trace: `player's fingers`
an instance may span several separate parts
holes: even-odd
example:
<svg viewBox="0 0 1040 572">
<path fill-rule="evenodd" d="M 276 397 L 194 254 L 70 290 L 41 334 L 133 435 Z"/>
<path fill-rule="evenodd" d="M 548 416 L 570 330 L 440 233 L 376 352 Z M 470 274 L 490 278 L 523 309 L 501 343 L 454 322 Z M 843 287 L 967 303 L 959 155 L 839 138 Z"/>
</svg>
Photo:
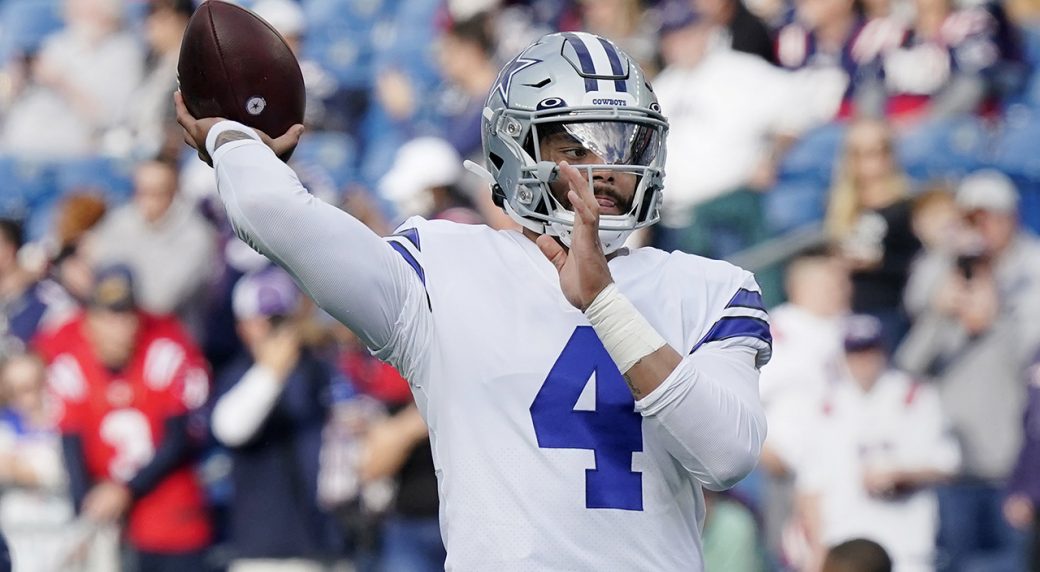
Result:
<svg viewBox="0 0 1040 572">
<path fill-rule="evenodd" d="M 271 141 L 271 146 L 277 155 L 281 155 L 286 152 L 296 147 L 304 131 L 304 126 L 301 124 L 296 124 L 279 137 Z"/>
<path fill-rule="evenodd" d="M 177 122 L 184 128 L 190 131 L 191 127 L 195 123 L 195 118 L 190 113 L 184 103 L 183 96 L 179 90 L 173 93 Z"/>
<path fill-rule="evenodd" d="M 557 242 L 553 236 L 543 234 L 536 239 L 536 243 L 539 248 L 545 257 L 555 266 L 558 271 L 561 271 L 567 259 L 567 254 L 563 247 Z"/>
</svg>

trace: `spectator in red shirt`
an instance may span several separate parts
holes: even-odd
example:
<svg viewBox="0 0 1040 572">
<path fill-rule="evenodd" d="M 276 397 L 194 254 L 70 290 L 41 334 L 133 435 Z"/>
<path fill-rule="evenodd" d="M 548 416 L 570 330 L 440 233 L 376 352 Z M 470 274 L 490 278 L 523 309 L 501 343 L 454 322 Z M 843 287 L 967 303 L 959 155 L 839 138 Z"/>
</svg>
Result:
<svg viewBox="0 0 1040 572">
<path fill-rule="evenodd" d="M 61 403 L 60 429 L 72 496 L 81 518 L 98 526 L 126 518 L 126 539 L 137 571 L 172 572 L 205 570 L 204 551 L 211 541 L 211 531 L 202 490 L 191 465 L 192 440 L 189 436 L 188 412 L 205 401 L 208 389 L 208 375 L 199 351 L 174 319 L 156 317 L 140 311 L 135 302 L 132 276 L 127 266 L 117 265 L 98 270 L 85 311 L 59 330 L 38 340 L 38 348 L 49 364 L 49 384 Z"/>
</svg>

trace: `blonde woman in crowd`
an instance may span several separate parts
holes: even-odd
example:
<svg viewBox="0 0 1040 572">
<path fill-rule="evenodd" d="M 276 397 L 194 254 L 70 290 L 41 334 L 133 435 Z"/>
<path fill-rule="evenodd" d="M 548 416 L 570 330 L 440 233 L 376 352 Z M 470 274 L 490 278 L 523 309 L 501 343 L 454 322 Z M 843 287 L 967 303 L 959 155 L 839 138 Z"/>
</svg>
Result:
<svg viewBox="0 0 1040 572">
<path fill-rule="evenodd" d="M 906 331 L 907 323 L 902 307 L 901 299 L 911 261 L 921 247 L 912 230 L 911 217 L 910 186 L 894 154 L 893 134 L 889 126 L 880 120 L 855 121 L 848 130 L 843 158 L 829 196 L 829 202 L 824 223 L 831 245 L 850 266 L 853 287 L 852 308 L 853 312 L 873 315 L 883 322 L 885 348 L 891 350 Z"/>
</svg>

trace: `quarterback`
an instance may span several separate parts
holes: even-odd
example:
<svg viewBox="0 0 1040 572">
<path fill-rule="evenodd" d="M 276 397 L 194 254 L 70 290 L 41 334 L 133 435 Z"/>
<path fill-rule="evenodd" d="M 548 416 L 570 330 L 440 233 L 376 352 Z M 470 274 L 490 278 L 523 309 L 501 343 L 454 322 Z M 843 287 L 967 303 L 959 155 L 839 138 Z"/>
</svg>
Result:
<svg viewBox="0 0 1040 572">
<path fill-rule="evenodd" d="M 384 240 L 347 214 L 312 197 L 277 155 L 297 144 L 301 125 L 275 139 L 229 120 L 191 117 L 177 95 L 178 117 L 188 142 L 215 166 L 220 196 L 237 235 L 287 270 L 322 307 L 353 330 L 377 356 L 395 366 L 410 383 L 417 404 L 428 425 L 441 493 L 441 524 L 449 570 L 701 571 L 700 527 L 704 514 L 702 490 L 732 487 L 756 465 L 766 428 L 757 388 L 759 369 L 770 357 L 771 339 L 760 292 L 751 274 L 726 263 L 648 248 L 625 249 L 623 243 L 633 230 L 656 223 L 661 199 L 667 125 L 651 88 L 637 64 L 610 41 L 584 32 L 545 35 L 502 69 L 483 110 L 482 133 L 486 170 L 469 163 L 489 180 L 495 201 L 523 228 L 521 232 L 413 218 Z"/>
</svg>

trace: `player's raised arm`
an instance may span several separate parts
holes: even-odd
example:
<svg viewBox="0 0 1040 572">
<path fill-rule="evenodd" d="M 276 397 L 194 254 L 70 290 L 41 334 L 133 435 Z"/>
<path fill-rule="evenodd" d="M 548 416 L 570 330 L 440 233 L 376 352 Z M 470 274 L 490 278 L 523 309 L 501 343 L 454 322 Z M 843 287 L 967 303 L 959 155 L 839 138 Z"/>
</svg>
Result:
<svg viewBox="0 0 1040 572">
<path fill-rule="evenodd" d="M 301 185 L 294 171 L 277 157 L 297 144 L 303 126 L 295 126 L 276 140 L 238 123 L 214 118 L 196 119 L 190 115 L 178 93 L 175 98 L 179 122 L 184 129 L 186 142 L 199 150 L 201 158 L 211 160 L 216 172 L 219 195 L 237 236 L 286 270 L 319 305 L 354 331 L 371 348 L 409 377 L 415 364 L 406 359 L 417 354 L 428 340 L 429 324 L 425 289 L 412 269 L 386 242 L 354 217 L 314 197 Z"/>
</svg>

